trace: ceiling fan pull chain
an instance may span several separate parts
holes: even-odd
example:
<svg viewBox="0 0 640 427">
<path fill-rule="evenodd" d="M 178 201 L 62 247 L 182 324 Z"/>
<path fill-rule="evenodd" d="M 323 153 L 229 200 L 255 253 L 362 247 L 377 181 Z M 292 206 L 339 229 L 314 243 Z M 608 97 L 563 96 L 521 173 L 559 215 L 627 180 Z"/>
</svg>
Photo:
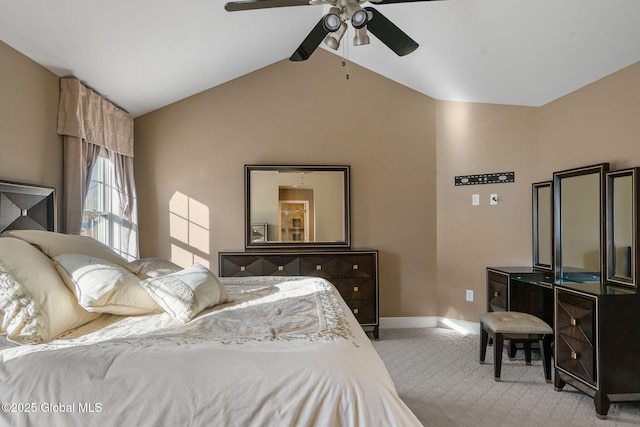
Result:
<svg viewBox="0 0 640 427">
<path fill-rule="evenodd" d="M 350 79 L 349 70 L 348 46 L 349 44 L 348 42 L 344 42 L 346 43 L 343 43 L 343 57 L 342 66 L 346 68 L 346 72 L 345 76 L 348 81 Z M 347 39 L 348 41 L 348 37 L 349 29 L 347 29 Z"/>
</svg>

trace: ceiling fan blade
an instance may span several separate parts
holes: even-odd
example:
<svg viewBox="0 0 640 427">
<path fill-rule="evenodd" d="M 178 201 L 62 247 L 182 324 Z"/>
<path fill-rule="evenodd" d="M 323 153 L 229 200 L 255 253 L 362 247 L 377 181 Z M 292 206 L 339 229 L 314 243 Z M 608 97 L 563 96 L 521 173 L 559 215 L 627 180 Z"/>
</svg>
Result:
<svg viewBox="0 0 640 427">
<path fill-rule="evenodd" d="M 316 25 L 293 54 L 290 58 L 290 61 L 302 61 L 307 60 L 323 40 L 328 33 L 323 24 L 324 17 Z"/>
<path fill-rule="evenodd" d="M 414 2 L 435 1 L 443 1 L 441 0 L 367 0 L 370 2 L 376 4 L 385 4 L 404 3 Z"/>
<path fill-rule="evenodd" d="M 373 18 L 367 22 L 367 29 L 388 47 L 400 56 L 406 55 L 416 50 L 419 45 L 405 33 L 375 9 L 371 7 L 365 7 L 365 9 L 373 14 Z"/>
<path fill-rule="evenodd" d="M 233 1 L 225 4 L 225 10 L 230 12 L 235 11 L 270 8 L 278 7 L 301 6 L 310 5 L 309 0 L 243 0 L 241 1 Z"/>
</svg>

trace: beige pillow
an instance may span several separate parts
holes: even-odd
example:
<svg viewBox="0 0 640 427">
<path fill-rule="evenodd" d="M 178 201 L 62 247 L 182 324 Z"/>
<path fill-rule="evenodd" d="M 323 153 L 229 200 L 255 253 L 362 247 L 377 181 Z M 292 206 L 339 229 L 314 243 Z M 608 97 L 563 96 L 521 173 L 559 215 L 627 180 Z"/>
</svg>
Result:
<svg viewBox="0 0 640 427">
<path fill-rule="evenodd" d="M 125 267 L 134 274 L 141 280 L 168 275 L 181 270 L 183 268 L 168 260 L 160 258 L 146 258 L 144 259 L 140 259 L 129 262 Z"/>
<path fill-rule="evenodd" d="M 0 240 L 0 333 L 7 333 L 7 338 L 18 343 L 39 343 L 51 340 L 65 332 L 80 326 L 98 317 L 99 314 L 88 312 L 79 306 L 73 294 L 68 290 L 50 259 L 37 249 L 25 241 L 3 236 Z"/>
<path fill-rule="evenodd" d="M 75 295 L 80 306 L 91 312 L 108 313 L 120 315 L 136 315 L 162 312 L 162 310 L 140 284 L 139 279 L 132 273 L 120 266 L 101 259 L 80 254 L 65 254 L 53 258 L 60 274 L 67 286 Z"/>
<path fill-rule="evenodd" d="M 24 240 L 39 248 L 44 253 L 51 258 L 65 254 L 81 254 L 105 260 L 115 264 L 123 266 L 127 264 L 127 260 L 115 253 L 112 249 L 100 242 L 90 237 L 64 234 L 39 230 L 14 230 L 3 233 L 4 236 L 9 236 Z"/>
<path fill-rule="evenodd" d="M 165 311 L 176 320 L 182 323 L 186 323 L 206 308 L 225 303 L 230 301 L 226 289 L 216 276 L 200 264 L 196 263 L 191 267 L 169 275 L 145 280 L 140 283 Z"/>
</svg>

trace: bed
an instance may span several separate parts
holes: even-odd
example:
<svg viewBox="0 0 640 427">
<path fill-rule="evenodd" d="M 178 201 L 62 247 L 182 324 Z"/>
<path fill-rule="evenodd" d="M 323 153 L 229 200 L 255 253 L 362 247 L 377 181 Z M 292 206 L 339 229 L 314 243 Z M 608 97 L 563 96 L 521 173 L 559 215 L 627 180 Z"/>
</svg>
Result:
<svg viewBox="0 0 640 427">
<path fill-rule="evenodd" d="M 0 244 L 0 425 L 33 426 L 111 425 L 162 426 L 420 426 L 419 421 L 399 398 L 386 368 L 334 286 L 324 279 L 305 277 L 218 278 L 199 264 L 184 269 L 166 260 L 152 258 L 127 262 L 93 239 L 41 230 L 4 230 Z M 118 284 L 97 295 L 94 284 L 118 270 Z"/>
</svg>

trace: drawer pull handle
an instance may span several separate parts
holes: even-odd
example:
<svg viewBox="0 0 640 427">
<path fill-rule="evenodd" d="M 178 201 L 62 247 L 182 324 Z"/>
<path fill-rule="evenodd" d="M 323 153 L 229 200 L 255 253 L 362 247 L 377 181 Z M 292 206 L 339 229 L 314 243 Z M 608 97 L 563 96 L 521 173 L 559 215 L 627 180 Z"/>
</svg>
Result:
<svg viewBox="0 0 640 427">
<path fill-rule="evenodd" d="M 359 287 L 355 286 L 353 289 L 354 292 L 359 292 Z"/>
<path fill-rule="evenodd" d="M 278 271 L 284 271 L 284 266 L 278 266 Z"/>
<path fill-rule="evenodd" d="M 356 314 L 360 313 L 359 312 L 358 308 L 354 308 L 356 309 L 353 309 L 353 313 Z"/>
<path fill-rule="evenodd" d="M 494 297 L 499 297 L 500 296 L 500 292 L 496 291 L 494 294 Z"/>
<path fill-rule="evenodd" d="M 570 325 L 573 326 L 577 326 L 579 322 L 578 319 L 574 318 L 571 318 L 570 321 Z"/>
<path fill-rule="evenodd" d="M 578 360 L 579 358 L 579 353 L 575 352 L 576 351 L 571 351 L 570 357 L 574 360 Z"/>
<path fill-rule="evenodd" d="M 240 269 L 240 271 L 244 272 L 245 270 L 246 272 L 246 267 L 245 266 L 241 266 Z"/>
<path fill-rule="evenodd" d="M 322 270 L 322 265 L 316 265 L 316 270 Z"/>
<path fill-rule="evenodd" d="M 354 264 L 352 267 L 353 270 L 358 270 L 359 268 L 358 264 Z"/>
</svg>

